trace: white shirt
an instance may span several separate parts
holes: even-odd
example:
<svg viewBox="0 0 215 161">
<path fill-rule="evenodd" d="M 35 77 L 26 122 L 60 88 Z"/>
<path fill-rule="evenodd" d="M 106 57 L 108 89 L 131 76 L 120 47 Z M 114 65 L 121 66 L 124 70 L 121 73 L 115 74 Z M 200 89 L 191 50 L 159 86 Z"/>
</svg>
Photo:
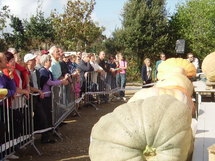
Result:
<svg viewBox="0 0 215 161">
<path fill-rule="evenodd" d="M 191 63 L 196 67 L 194 68 L 199 69 L 199 62 L 197 58 L 194 58 L 192 62 Z M 187 60 L 190 62 L 188 58 Z"/>
</svg>

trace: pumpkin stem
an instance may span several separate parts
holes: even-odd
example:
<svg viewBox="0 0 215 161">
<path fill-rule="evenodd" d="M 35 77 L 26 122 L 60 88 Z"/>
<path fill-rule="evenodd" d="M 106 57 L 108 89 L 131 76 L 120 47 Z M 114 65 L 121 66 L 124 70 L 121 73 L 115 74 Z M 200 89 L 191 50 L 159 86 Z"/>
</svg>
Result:
<svg viewBox="0 0 215 161">
<path fill-rule="evenodd" d="M 148 144 L 143 152 L 143 154 L 147 160 L 148 159 L 151 157 L 155 156 L 156 154 L 156 148 L 150 147 Z"/>
</svg>

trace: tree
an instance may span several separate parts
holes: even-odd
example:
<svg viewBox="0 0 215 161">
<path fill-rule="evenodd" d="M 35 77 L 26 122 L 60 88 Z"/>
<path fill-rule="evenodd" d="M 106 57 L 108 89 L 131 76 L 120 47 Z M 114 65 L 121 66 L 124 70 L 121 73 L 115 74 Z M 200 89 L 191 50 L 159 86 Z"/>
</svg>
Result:
<svg viewBox="0 0 215 161">
<path fill-rule="evenodd" d="M 98 27 L 92 20 L 91 15 L 94 8 L 95 2 L 95 0 L 91 0 L 90 2 L 78 0 L 73 1 L 69 0 L 67 3 L 67 5 L 63 14 L 60 14 L 56 13 L 56 11 L 51 14 L 53 24 L 55 32 L 57 42 L 66 49 L 73 50 L 85 50 L 89 48 L 91 44 L 97 40 L 102 34 L 103 28 Z"/>
<path fill-rule="evenodd" d="M 129 0 L 126 4 L 122 15 L 123 19 L 122 22 L 123 28 L 121 39 L 124 44 L 125 50 L 126 51 L 137 56 L 139 64 L 140 66 L 144 57 L 157 58 L 159 52 L 165 50 L 166 45 L 168 42 L 168 22 L 166 14 L 165 5 L 165 0 Z"/>
<path fill-rule="evenodd" d="M 10 11 L 8 6 L 3 6 L 0 10 L 0 31 L 2 31 L 1 35 L 0 36 L 0 51 L 5 51 L 7 49 L 7 45 L 5 41 L 2 36 L 3 35 L 3 31 L 6 26 L 7 18 L 8 20 L 10 13 L 9 15 Z"/>
<path fill-rule="evenodd" d="M 188 52 L 192 52 L 197 55 L 197 57 L 203 59 L 206 55 L 215 50 L 214 43 L 215 45 L 215 39 L 214 35 L 215 31 L 215 11 L 214 13 L 215 4 L 214 0 L 191 0 L 183 4 L 179 6 L 178 6 L 176 14 L 172 16 L 170 23 L 171 35 L 171 37 L 172 41 L 176 41 L 178 39 L 182 38 L 186 40 L 186 47 L 187 45 L 186 51 Z"/>
<path fill-rule="evenodd" d="M 50 43 L 49 44 L 54 41 L 54 30 L 52 24 L 51 18 L 50 17 L 46 18 L 45 19 L 44 14 L 42 11 L 38 11 L 36 15 L 31 16 L 29 21 L 25 20 L 25 24 L 26 36 L 28 38 L 28 42 L 32 49 L 33 48 L 42 48 L 40 47 L 44 44 Z"/>
<path fill-rule="evenodd" d="M 8 19 L 10 15 L 9 16 L 10 11 L 8 6 L 3 6 L 0 10 L 0 31 L 4 31 L 3 30 L 6 26 L 7 19 Z"/>
<path fill-rule="evenodd" d="M 21 21 L 18 17 L 14 16 L 11 16 L 11 21 L 10 25 L 13 30 L 12 33 L 5 33 L 3 34 L 7 43 L 8 44 L 16 48 L 17 49 L 23 49 L 27 46 L 25 44 L 26 40 L 25 36 L 25 32 L 22 20 Z"/>
</svg>

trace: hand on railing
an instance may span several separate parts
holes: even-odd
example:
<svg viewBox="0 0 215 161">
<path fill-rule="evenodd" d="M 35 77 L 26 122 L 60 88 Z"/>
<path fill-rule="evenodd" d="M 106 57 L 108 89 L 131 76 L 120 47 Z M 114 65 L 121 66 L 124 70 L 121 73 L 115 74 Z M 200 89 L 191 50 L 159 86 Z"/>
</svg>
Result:
<svg viewBox="0 0 215 161">
<path fill-rule="evenodd" d="M 69 84 L 68 80 L 64 79 L 60 81 L 62 82 L 61 83 L 64 85 L 68 85 Z"/>
<path fill-rule="evenodd" d="M 4 99 L 5 97 L 5 95 L 0 95 L 0 100 Z"/>
<path fill-rule="evenodd" d="M 25 97 L 26 95 L 26 99 L 29 99 L 30 98 L 29 93 L 30 95 L 30 91 L 28 90 L 23 90 L 24 92 Z"/>
<path fill-rule="evenodd" d="M 39 93 L 41 99 L 43 99 L 45 97 L 43 92 L 40 90 Z"/>
</svg>

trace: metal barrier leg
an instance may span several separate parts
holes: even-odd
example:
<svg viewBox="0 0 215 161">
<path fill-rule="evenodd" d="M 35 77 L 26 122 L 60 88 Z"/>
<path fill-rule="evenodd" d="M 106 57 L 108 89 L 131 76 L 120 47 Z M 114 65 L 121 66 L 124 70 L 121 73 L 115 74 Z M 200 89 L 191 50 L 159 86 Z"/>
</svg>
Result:
<svg viewBox="0 0 215 161">
<path fill-rule="evenodd" d="M 63 139 L 60 133 L 55 130 L 57 129 L 53 129 L 53 133 L 54 133 L 59 137 L 62 142 L 63 140 Z"/>
<path fill-rule="evenodd" d="M 35 145 L 33 141 L 31 144 L 39 156 L 43 155 L 41 153 Z"/>
</svg>

